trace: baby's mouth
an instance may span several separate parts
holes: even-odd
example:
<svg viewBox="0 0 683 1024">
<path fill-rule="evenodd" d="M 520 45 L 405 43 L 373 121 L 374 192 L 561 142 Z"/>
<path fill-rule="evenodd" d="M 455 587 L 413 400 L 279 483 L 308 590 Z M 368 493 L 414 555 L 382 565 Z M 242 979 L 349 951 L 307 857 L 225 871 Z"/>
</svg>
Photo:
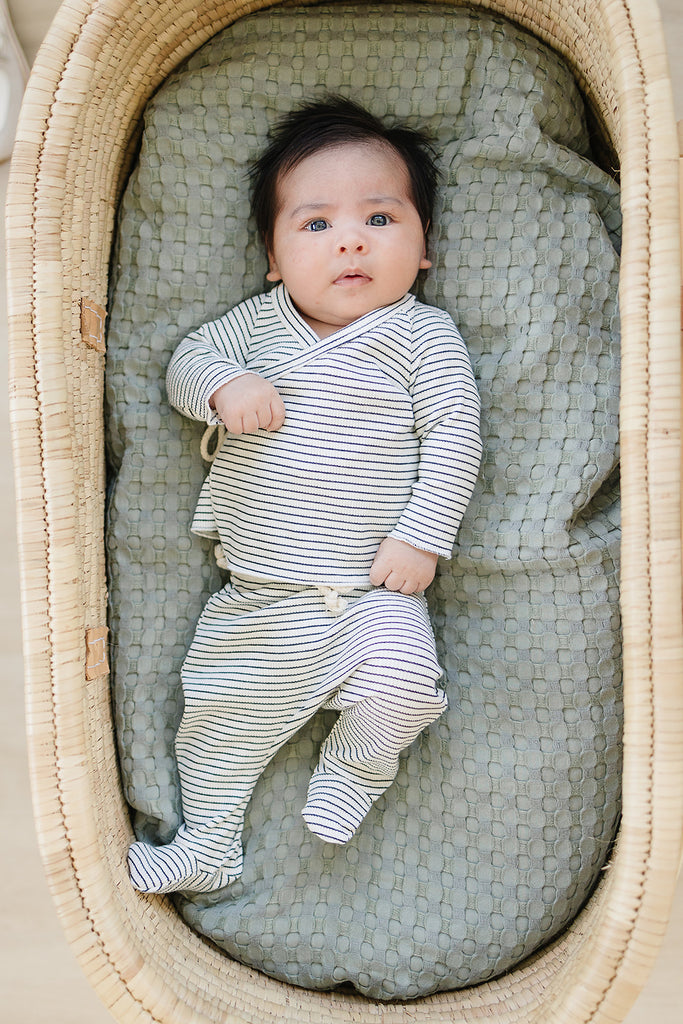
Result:
<svg viewBox="0 0 683 1024">
<path fill-rule="evenodd" d="M 361 284 L 365 282 L 369 282 L 371 279 L 368 275 L 359 270 L 351 269 L 346 271 L 335 279 L 334 284 L 343 285 Z"/>
</svg>

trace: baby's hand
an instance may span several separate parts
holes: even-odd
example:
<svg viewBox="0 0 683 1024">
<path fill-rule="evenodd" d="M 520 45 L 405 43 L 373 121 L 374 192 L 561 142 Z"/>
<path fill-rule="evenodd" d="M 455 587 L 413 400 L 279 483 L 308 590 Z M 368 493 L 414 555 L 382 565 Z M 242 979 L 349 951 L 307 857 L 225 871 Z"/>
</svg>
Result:
<svg viewBox="0 0 683 1024">
<path fill-rule="evenodd" d="M 426 589 L 434 578 L 438 556 L 434 553 L 416 548 L 409 544 L 388 536 L 382 541 L 373 562 L 370 572 L 370 582 L 376 586 L 384 585 L 389 591 L 398 591 L 407 595 Z"/>
<path fill-rule="evenodd" d="M 234 434 L 254 433 L 259 429 L 274 431 L 283 426 L 285 419 L 285 407 L 280 396 L 274 386 L 259 375 L 252 373 L 246 373 L 230 381 L 214 392 L 209 401 L 210 406 L 215 409 L 228 431 Z"/>
</svg>

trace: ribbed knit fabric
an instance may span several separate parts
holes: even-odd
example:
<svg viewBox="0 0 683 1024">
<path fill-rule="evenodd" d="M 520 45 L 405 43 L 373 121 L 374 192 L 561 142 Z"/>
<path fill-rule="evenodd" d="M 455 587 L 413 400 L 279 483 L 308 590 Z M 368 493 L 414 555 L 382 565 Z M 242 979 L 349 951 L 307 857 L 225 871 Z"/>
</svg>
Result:
<svg viewBox="0 0 683 1024">
<path fill-rule="evenodd" d="M 456 534 L 475 483 L 480 460 L 479 400 L 467 351 L 450 315 L 407 296 L 395 304 L 370 313 L 321 341 L 301 318 L 283 286 L 244 302 L 226 315 L 190 334 L 179 346 L 169 366 L 167 384 L 170 401 L 186 416 L 217 422 L 208 400 L 218 387 L 247 369 L 258 373 L 276 385 L 288 412 L 282 429 L 225 438 L 199 499 L 192 529 L 200 535 L 220 538 L 228 569 L 259 579 L 347 586 L 365 585 L 378 544 L 388 535 L 449 558 Z"/>
<path fill-rule="evenodd" d="M 243 863 L 241 836 L 245 812 L 259 775 L 280 747 L 322 706 L 340 711 L 338 721 L 322 746 L 303 815 L 309 829 L 324 841 L 341 845 L 351 838 L 373 804 L 390 785 L 398 770 L 398 753 L 447 708 L 446 694 L 436 684 L 441 674 L 424 597 L 391 593 L 382 588 L 353 591 L 341 616 L 329 611 L 323 595 L 313 588 L 235 580 L 208 601 L 183 668 L 185 709 L 175 743 L 182 786 L 184 823 L 172 843 L 159 848 L 143 842 L 134 843 L 128 856 L 132 883 L 142 892 L 213 891 L 237 879 Z"/>
</svg>

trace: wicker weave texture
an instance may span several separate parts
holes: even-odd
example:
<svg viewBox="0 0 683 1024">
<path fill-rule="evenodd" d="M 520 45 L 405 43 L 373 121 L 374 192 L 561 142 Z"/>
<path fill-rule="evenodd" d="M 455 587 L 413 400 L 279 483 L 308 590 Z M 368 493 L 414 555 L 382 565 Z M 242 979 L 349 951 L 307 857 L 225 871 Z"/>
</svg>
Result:
<svg viewBox="0 0 683 1024">
<path fill-rule="evenodd" d="M 228 961 L 181 923 L 166 900 L 135 896 L 125 875 L 124 853 L 132 832 L 119 787 L 106 674 L 86 670 L 86 634 L 106 623 L 103 523 L 102 353 L 81 339 L 82 307 L 106 309 L 111 238 L 118 200 L 133 156 L 142 109 L 158 85 L 183 59 L 229 22 L 265 4 L 181 0 L 67 0 L 37 58 L 18 130 L 8 206 L 12 424 L 17 475 L 32 780 L 41 846 L 48 877 L 69 938 L 94 987 L 119 1022 L 381 1022 L 497 1020 L 497 1024 L 573 1024 L 621 1021 L 642 986 L 663 934 L 680 856 L 683 795 L 683 723 L 680 562 L 680 255 L 677 145 L 661 30 L 654 0 L 497 0 L 480 4 L 514 19 L 557 49 L 573 66 L 598 123 L 608 132 L 621 166 L 625 231 L 621 291 L 623 346 L 621 427 L 624 512 L 622 599 L 626 701 L 624 816 L 618 848 L 600 889 L 567 934 L 538 956 L 498 982 L 409 1004 L 382 1006 L 339 993 L 323 995 L 289 988 Z"/>
</svg>

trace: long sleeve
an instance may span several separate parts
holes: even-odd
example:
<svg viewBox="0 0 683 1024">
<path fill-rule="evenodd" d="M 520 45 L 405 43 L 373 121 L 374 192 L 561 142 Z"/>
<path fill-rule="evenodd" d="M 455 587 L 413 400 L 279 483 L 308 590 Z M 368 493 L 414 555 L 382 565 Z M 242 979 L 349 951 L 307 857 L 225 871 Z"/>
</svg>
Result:
<svg viewBox="0 0 683 1024">
<path fill-rule="evenodd" d="M 475 485 L 482 456 L 480 429 L 480 401 L 466 348 L 450 317 L 434 310 L 420 322 L 420 310 L 417 311 L 412 390 L 415 429 L 420 441 L 418 477 L 413 486 L 411 497 L 390 536 L 450 558 L 455 538 Z"/>
<path fill-rule="evenodd" d="M 206 536 L 218 536 L 230 570 L 254 578 L 335 586 L 365 586 L 379 544 L 388 534 L 447 557 L 474 485 L 480 456 L 478 426 L 479 402 L 468 354 L 451 318 L 444 312 L 418 304 L 411 294 L 387 309 L 374 311 L 323 340 L 315 337 L 279 286 L 192 333 L 178 347 L 167 370 L 170 402 L 186 416 L 215 423 L 208 398 L 224 383 L 245 372 L 256 372 L 274 383 L 288 410 L 282 429 L 227 436 L 217 454 L 199 500 L 192 530 Z"/>
<path fill-rule="evenodd" d="M 258 309 L 256 300 L 246 300 L 223 317 L 203 325 L 188 335 L 177 347 L 168 366 L 166 381 L 168 397 L 171 404 L 185 416 L 211 424 L 220 422 L 219 417 L 209 405 L 209 399 L 220 387 L 234 378 L 247 372 L 248 340 Z"/>
</svg>

